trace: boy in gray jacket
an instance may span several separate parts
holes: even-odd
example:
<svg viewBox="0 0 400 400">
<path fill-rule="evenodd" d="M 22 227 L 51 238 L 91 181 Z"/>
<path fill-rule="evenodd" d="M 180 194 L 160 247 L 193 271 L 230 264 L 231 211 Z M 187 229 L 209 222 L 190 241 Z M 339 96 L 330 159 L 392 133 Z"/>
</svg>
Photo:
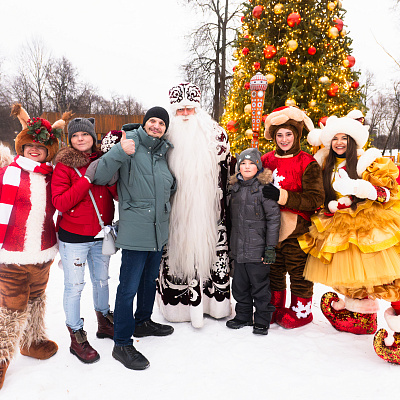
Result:
<svg viewBox="0 0 400 400">
<path fill-rule="evenodd" d="M 237 303 L 235 308 L 236 314 L 235 318 L 227 321 L 226 326 L 232 329 L 237 329 L 247 326 L 253 326 L 253 334 L 267 335 L 272 315 L 275 307 L 270 304 L 271 296 L 269 281 L 270 264 L 275 261 L 275 247 L 278 242 L 280 223 L 280 209 L 276 201 L 264 198 L 262 192 L 263 186 L 272 183 L 272 173 L 269 169 L 264 170 L 261 161 L 261 153 L 256 148 L 250 148 L 243 151 L 240 155 L 236 155 L 238 172 L 230 183 L 230 204 L 232 225 L 230 240 L 230 255 L 234 262 L 234 273 L 232 285 L 232 293 Z M 255 308 L 253 324 L 253 304 Z"/>
</svg>

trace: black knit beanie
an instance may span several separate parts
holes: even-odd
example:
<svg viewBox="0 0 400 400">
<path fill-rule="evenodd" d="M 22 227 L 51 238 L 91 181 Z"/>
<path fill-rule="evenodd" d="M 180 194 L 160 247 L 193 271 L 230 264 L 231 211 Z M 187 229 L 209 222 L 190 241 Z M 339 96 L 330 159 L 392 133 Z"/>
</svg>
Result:
<svg viewBox="0 0 400 400">
<path fill-rule="evenodd" d="M 150 118 L 155 117 L 160 119 L 163 120 L 166 126 L 166 131 L 167 131 L 169 124 L 169 117 L 168 113 L 164 108 L 157 106 L 155 106 L 148 110 L 145 115 L 143 121 L 142 126 L 144 127 L 146 123 Z"/>
</svg>

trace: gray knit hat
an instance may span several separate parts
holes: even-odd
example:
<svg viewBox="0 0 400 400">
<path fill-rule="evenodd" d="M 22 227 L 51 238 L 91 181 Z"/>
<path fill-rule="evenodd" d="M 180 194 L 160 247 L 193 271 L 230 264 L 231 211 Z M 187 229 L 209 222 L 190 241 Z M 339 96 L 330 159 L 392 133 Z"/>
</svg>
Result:
<svg viewBox="0 0 400 400">
<path fill-rule="evenodd" d="M 73 134 L 77 132 L 86 132 L 90 134 L 93 138 L 95 145 L 97 142 L 97 136 L 95 132 L 95 119 L 93 118 L 75 118 L 69 122 L 68 127 L 68 138 L 69 144 Z"/>
<path fill-rule="evenodd" d="M 248 148 L 235 156 L 237 160 L 237 170 L 239 170 L 240 166 L 241 163 L 246 160 L 250 160 L 251 161 L 257 166 L 258 170 L 262 170 L 261 154 L 259 150 L 255 148 Z"/>
</svg>

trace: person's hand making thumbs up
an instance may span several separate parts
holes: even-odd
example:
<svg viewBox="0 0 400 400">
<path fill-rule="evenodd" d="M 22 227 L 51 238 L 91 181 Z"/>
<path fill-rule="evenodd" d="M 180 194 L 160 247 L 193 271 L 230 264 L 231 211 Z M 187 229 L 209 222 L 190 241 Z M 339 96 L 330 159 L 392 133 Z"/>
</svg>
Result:
<svg viewBox="0 0 400 400">
<path fill-rule="evenodd" d="M 134 140 L 126 138 L 126 132 L 122 130 L 122 136 L 120 142 L 123 150 L 127 155 L 131 155 L 135 153 L 135 144 Z"/>
</svg>

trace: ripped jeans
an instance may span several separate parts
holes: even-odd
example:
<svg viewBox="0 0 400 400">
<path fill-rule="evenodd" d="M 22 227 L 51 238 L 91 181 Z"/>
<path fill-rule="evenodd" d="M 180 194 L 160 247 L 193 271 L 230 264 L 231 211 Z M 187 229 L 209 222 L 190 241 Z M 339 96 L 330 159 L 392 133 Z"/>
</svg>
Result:
<svg viewBox="0 0 400 400">
<path fill-rule="evenodd" d="M 66 317 L 66 325 L 74 331 L 81 329 L 83 326 L 83 320 L 80 315 L 80 306 L 81 294 L 85 284 L 84 278 L 86 261 L 88 265 L 93 291 L 93 299 L 95 311 L 100 311 L 105 315 L 109 310 L 109 288 L 108 284 L 109 276 L 109 266 L 110 256 L 106 256 L 102 254 L 102 241 L 97 241 L 81 243 L 68 243 L 59 241 L 59 251 L 63 267 L 64 275 L 64 295 L 63 304 Z"/>
</svg>

